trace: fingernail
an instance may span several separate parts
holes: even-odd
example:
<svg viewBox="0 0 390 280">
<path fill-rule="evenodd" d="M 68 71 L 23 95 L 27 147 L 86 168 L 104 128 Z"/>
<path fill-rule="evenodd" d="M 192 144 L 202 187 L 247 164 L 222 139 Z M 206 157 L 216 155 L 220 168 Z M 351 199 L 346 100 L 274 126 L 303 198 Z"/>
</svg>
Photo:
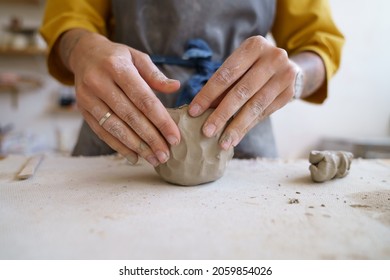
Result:
<svg viewBox="0 0 390 280">
<path fill-rule="evenodd" d="M 167 140 L 170 145 L 174 145 L 173 146 L 178 144 L 179 142 L 178 138 L 174 137 L 176 136 L 170 135 L 168 137 L 167 135 Z"/>
<path fill-rule="evenodd" d="M 169 84 L 177 83 L 178 80 L 172 79 L 168 79 L 167 78 L 166 83 Z"/>
<path fill-rule="evenodd" d="M 191 105 L 189 109 L 189 114 L 194 117 L 196 117 L 200 115 L 201 108 L 198 104 L 194 103 L 196 104 Z"/>
<path fill-rule="evenodd" d="M 222 149 L 227 150 L 230 148 L 232 141 L 231 137 L 228 135 L 224 135 L 221 139 L 220 143 L 222 148 Z"/>
<path fill-rule="evenodd" d="M 207 124 L 204 128 L 203 130 L 204 134 L 208 137 L 213 137 L 215 133 L 216 129 L 216 126 L 213 124 Z"/>
<path fill-rule="evenodd" d="M 157 157 L 160 163 L 164 163 L 169 159 L 169 155 L 168 154 L 161 151 L 157 151 L 156 154 Z"/>
<path fill-rule="evenodd" d="M 149 163 L 155 167 L 157 167 L 160 163 L 157 158 L 153 155 L 151 155 L 146 158 L 146 159 Z"/>
<path fill-rule="evenodd" d="M 137 155 L 129 154 L 125 156 L 125 157 L 130 164 L 135 165 L 138 161 L 138 157 Z"/>
</svg>

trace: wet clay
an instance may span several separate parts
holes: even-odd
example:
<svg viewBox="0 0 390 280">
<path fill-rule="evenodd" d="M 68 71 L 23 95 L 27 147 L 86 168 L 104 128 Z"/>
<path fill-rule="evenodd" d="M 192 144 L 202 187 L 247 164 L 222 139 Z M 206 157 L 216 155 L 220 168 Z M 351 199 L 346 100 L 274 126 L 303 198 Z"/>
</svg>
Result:
<svg viewBox="0 0 390 280">
<path fill-rule="evenodd" d="M 340 178 L 345 177 L 348 173 L 352 162 L 353 154 L 349 152 L 339 151 L 311 151 L 309 158 L 309 161 L 311 164 L 309 168 L 311 175 L 312 180 L 315 182 L 324 182 L 336 178 Z"/>
<path fill-rule="evenodd" d="M 197 185 L 217 180 L 223 175 L 227 165 L 233 156 L 233 147 L 226 151 L 221 149 L 218 143 L 221 132 L 214 137 L 208 138 L 203 135 L 202 128 L 205 121 L 214 109 L 209 109 L 199 117 L 194 118 L 188 115 L 188 106 L 183 106 L 176 109 L 168 109 L 169 114 L 178 126 L 181 134 L 181 140 L 179 145 L 170 147 L 170 159 L 165 163 L 160 165 L 155 168 L 156 172 L 167 182 L 179 185 L 188 186 Z"/>
</svg>

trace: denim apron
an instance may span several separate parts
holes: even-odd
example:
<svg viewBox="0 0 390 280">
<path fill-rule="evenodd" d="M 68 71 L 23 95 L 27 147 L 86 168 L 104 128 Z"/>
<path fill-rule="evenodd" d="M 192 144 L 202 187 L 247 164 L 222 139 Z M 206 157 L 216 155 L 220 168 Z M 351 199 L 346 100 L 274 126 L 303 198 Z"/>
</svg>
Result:
<svg viewBox="0 0 390 280">
<path fill-rule="evenodd" d="M 189 39 L 200 38 L 207 42 L 213 53 L 212 60 L 223 61 L 247 38 L 254 35 L 260 35 L 265 36 L 270 30 L 274 20 L 276 5 L 276 0 L 139 0 L 112 0 L 112 11 L 114 19 L 114 27 L 113 40 L 127 45 L 151 55 L 182 57 L 185 46 Z M 249 132 L 235 149 L 235 158 L 277 157 L 276 147 L 270 118 L 266 118 Z M 81 155 L 90 156 L 114 153 L 112 149 L 97 137 L 84 121 L 81 129 L 78 141 L 72 155 Z M 180 80 L 183 87 L 196 70 L 176 65 L 163 65 L 157 65 L 167 77 Z M 167 95 L 155 93 L 166 107 L 174 107 L 179 93 Z"/>
</svg>

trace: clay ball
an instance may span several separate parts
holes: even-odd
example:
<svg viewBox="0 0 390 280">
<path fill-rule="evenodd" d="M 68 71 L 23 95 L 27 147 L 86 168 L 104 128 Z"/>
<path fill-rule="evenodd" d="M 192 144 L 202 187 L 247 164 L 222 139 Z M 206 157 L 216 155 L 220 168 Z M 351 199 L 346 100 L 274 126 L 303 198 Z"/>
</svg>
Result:
<svg viewBox="0 0 390 280">
<path fill-rule="evenodd" d="M 212 138 L 208 138 L 203 135 L 202 128 L 205 121 L 214 109 L 209 109 L 199 117 L 193 118 L 188 113 L 188 106 L 184 106 L 174 109 L 168 109 L 169 113 L 180 129 L 181 137 L 180 145 L 170 146 L 170 159 L 165 163 L 160 165 L 155 168 L 156 172 L 166 181 L 173 184 L 188 186 L 198 185 L 214 181 L 222 177 L 229 161 L 233 158 L 233 147 L 226 151 L 220 148 L 218 143 L 221 133 Z"/>
</svg>

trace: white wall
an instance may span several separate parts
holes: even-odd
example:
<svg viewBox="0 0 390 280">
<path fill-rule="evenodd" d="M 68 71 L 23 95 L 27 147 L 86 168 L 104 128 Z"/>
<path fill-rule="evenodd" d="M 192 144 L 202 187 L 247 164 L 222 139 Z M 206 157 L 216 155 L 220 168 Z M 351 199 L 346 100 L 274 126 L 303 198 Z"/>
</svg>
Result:
<svg viewBox="0 0 390 280">
<path fill-rule="evenodd" d="M 346 38 L 346 43 L 343 51 L 342 64 L 337 75 L 330 81 L 329 97 L 322 106 L 312 105 L 301 101 L 293 102 L 274 114 L 274 126 L 280 155 L 285 158 L 307 157 L 309 149 L 315 148 L 321 138 L 330 137 L 377 139 L 385 137 L 390 139 L 390 55 L 389 51 L 390 39 L 390 17 L 388 13 L 390 9 L 390 1 L 382 0 L 367 1 L 363 0 L 330 0 L 334 19 Z"/>
<path fill-rule="evenodd" d="M 293 102 L 274 114 L 274 130 L 276 135 L 280 156 L 284 158 L 306 157 L 309 150 L 314 149 L 322 137 L 339 137 L 375 139 L 382 137 L 390 138 L 390 55 L 388 50 L 390 43 L 390 17 L 387 13 L 390 9 L 390 1 L 384 0 L 375 0 L 371 1 L 361 0 L 330 0 L 333 9 L 334 19 L 346 37 L 341 68 L 330 84 L 329 97 L 323 105 L 314 105 L 299 101 Z M 21 95 L 18 108 L 12 108 L 9 94 L 0 93 L 0 125 L 11 122 L 15 124 L 15 129 L 23 129 L 28 128 L 44 136 L 52 135 L 54 130 L 61 130 L 67 141 L 66 147 L 72 147 L 80 120 L 78 115 L 50 114 L 47 109 L 53 105 L 52 94 L 60 86 L 52 79 L 48 77 L 43 57 L 27 57 L 21 58 L 0 56 L 0 71 L 10 70 L 19 71 L 30 71 L 46 79 L 43 89 Z M 0 25 L 4 26 L 11 15 L 23 15 L 30 22 L 39 22 L 42 11 L 42 7 L 35 8 L 31 6 L 0 4 Z"/>
</svg>

